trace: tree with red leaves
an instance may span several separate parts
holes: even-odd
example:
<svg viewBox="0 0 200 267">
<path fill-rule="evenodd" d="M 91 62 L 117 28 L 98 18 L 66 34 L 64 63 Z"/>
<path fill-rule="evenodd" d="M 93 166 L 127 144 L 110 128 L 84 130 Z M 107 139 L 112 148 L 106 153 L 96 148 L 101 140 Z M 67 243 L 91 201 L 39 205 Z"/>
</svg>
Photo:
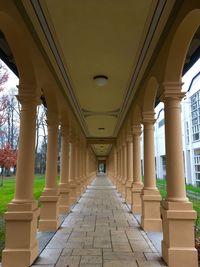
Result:
<svg viewBox="0 0 200 267">
<path fill-rule="evenodd" d="M 17 151 L 12 149 L 10 145 L 11 144 L 7 144 L 1 149 L 0 150 L 0 158 L 1 176 L 1 184 L 0 186 L 3 186 L 3 179 L 5 174 L 5 170 L 16 166 L 17 158 Z"/>
<path fill-rule="evenodd" d="M 4 65 L 0 62 L 0 96 L 0 127 L 4 124 L 7 118 L 6 113 L 7 115 L 6 109 L 7 111 L 8 101 L 8 97 L 7 95 L 3 95 L 2 93 L 5 88 L 4 87 L 5 83 L 7 82 L 9 77 L 8 72 L 8 71 Z"/>
</svg>

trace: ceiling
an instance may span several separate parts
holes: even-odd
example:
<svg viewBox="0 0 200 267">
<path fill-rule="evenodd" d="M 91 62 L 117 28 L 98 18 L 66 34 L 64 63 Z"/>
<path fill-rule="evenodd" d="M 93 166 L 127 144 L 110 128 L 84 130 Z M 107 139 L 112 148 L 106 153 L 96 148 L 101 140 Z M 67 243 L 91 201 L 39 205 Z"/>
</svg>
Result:
<svg viewBox="0 0 200 267">
<path fill-rule="evenodd" d="M 141 67 L 148 53 L 152 53 L 154 47 L 150 46 L 157 30 L 160 17 L 163 16 L 166 6 L 167 0 L 127 0 L 123 1 L 115 0 L 103 0 L 99 1 L 95 0 L 59 0 L 59 2 L 54 0 L 33 0 L 29 1 L 23 0 L 19 1 L 24 10 L 20 13 L 26 12 L 26 16 L 30 21 L 39 41 L 38 45 L 43 46 L 49 59 L 53 67 L 59 69 L 60 74 L 65 82 L 63 86 L 83 130 L 88 138 L 105 138 L 116 137 L 121 124 L 137 88 L 133 85 L 137 82 L 138 75 L 141 71 Z M 93 149 L 97 155 L 102 156 L 107 155 L 111 148 L 111 144 L 93 144 Z M 108 77 L 107 84 L 101 87 L 97 86 L 93 78 L 97 75 L 104 75 Z M 0 35 L 0 53 L 5 56 L 10 53 L 5 49 L 5 41 L 2 46 L 1 37 Z M 162 29 L 159 30 L 158 36 L 162 33 Z M 13 64 L 13 60 L 9 63 Z"/>
<path fill-rule="evenodd" d="M 92 0 L 82 1 L 59 1 L 59 5 L 53 0 L 46 1 L 32 1 L 35 11 L 41 21 L 44 17 L 46 22 L 43 27 L 47 24 L 66 72 L 68 81 L 73 92 L 74 97 L 82 112 L 88 137 L 110 137 L 114 135 L 115 130 L 119 113 L 122 108 L 123 102 L 129 86 L 136 62 L 136 58 L 142 47 L 142 41 L 148 30 L 149 26 L 146 22 L 150 21 L 157 3 L 157 0 L 141 1 L 126 0 L 126 5 L 121 1 L 112 0 L 110 1 L 105 0 L 97 1 Z M 108 83 L 104 86 L 100 87 L 96 85 L 92 77 L 97 75 L 106 75 L 108 78 Z"/>
</svg>

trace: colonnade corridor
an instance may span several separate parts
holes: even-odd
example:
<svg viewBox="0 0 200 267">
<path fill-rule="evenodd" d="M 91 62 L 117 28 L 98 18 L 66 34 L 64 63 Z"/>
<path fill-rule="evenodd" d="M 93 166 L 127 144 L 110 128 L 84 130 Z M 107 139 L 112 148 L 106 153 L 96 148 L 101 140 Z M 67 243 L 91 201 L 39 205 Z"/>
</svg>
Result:
<svg viewBox="0 0 200 267">
<path fill-rule="evenodd" d="M 151 267 L 166 266 L 157 251 L 148 238 L 146 234 L 140 227 L 133 215 L 128 209 L 120 197 L 115 188 L 106 176 L 102 175 L 97 177 L 87 188 L 85 192 L 69 214 L 65 219 L 61 226 L 32 266 L 33 267 L 125 267 Z"/>
</svg>

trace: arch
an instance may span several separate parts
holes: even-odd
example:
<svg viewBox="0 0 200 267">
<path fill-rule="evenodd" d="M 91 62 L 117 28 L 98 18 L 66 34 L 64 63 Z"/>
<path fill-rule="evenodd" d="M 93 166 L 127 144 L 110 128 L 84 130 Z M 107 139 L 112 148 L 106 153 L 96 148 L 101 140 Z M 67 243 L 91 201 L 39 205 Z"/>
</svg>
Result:
<svg viewBox="0 0 200 267">
<path fill-rule="evenodd" d="M 197 9 L 190 11 L 184 18 L 178 27 L 174 35 L 169 51 L 168 58 L 166 64 L 166 68 L 164 78 L 165 82 L 181 82 L 181 80 L 182 72 L 187 52 L 192 39 L 200 24 L 200 9 Z"/>
<path fill-rule="evenodd" d="M 152 76 L 148 81 L 146 86 L 144 90 L 143 102 L 143 106 L 142 111 L 145 112 L 150 112 L 154 111 L 155 103 L 155 101 L 157 93 L 159 86 L 158 82 L 156 78 Z"/>
<path fill-rule="evenodd" d="M 20 83 L 24 84 L 25 85 L 36 85 L 35 73 L 32 61 L 30 57 L 30 53 L 29 48 L 27 34 L 25 31 L 23 32 L 21 25 L 19 25 L 18 21 L 11 15 L 2 10 L 0 10 L 0 29 L 3 33 L 4 34 L 15 59 L 15 60 L 19 74 L 20 79 Z"/>
</svg>

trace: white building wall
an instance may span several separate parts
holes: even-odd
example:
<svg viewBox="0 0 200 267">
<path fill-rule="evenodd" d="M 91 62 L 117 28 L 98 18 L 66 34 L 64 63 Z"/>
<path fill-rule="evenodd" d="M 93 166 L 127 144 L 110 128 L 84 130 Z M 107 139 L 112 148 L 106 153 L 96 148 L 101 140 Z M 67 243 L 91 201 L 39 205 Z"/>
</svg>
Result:
<svg viewBox="0 0 200 267">
<path fill-rule="evenodd" d="M 200 90 L 200 74 L 194 79 L 193 79 L 198 73 L 200 69 L 200 60 L 198 60 L 196 64 L 186 73 L 182 79 L 184 83 L 183 90 L 186 94 L 184 98 L 181 103 L 182 134 L 183 149 L 184 163 L 186 183 L 195 185 L 200 183 L 200 139 L 197 141 L 193 140 L 192 124 L 192 120 L 191 97 Z M 155 147 L 156 169 L 156 174 L 157 178 L 165 178 L 166 174 L 165 164 L 164 164 L 163 159 L 165 159 L 165 136 L 164 113 L 164 103 L 159 103 L 155 109 L 155 116 L 156 120 L 154 130 L 155 128 Z M 143 161 L 143 136 L 141 139 L 142 163 Z M 200 136 L 200 103 L 199 105 L 199 138 Z M 195 162 L 194 155 L 195 149 L 197 154 L 197 149 L 199 149 L 198 153 L 199 153 L 196 157 L 196 164 Z M 199 183 L 195 177 L 198 176 L 197 169 L 199 170 Z M 200 95 L 199 97 L 199 104 L 200 102 Z M 197 166 L 198 162 L 199 160 L 199 166 Z M 195 163 L 196 165 L 196 172 L 195 169 Z"/>
<path fill-rule="evenodd" d="M 186 183 L 196 185 L 194 154 L 195 149 L 200 149 L 200 140 L 196 141 L 193 140 L 192 123 L 191 96 L 198 92 L 200 89 L 200 75 L 193 79 L 195 75 L 199 72 L 200 66 L 200 59 L 197 66 L 194 71 L 191 69 L 183 78 L 184 83 L 183 90 L 187 93 L 181 103 L 182 132 L 183 152 Z M 159 127 L 159 123 L 164 119 L 164 110 L 163 112 L 164 106 L 161 102 L 155 109 L 156 114 L 157 118 L 155 125 L 155 153 L 157 161 L 156 171 L 158 178 L 165 178 L 165 172 L 163 168 L 163 164 L 162 159 L 163 155 L 165 155 L 165 138 L 164 125 L 161 127 Z M 200 109 L 199 111 L 199 125 L 200 123 Z M 200 133 L 200 126 L 199 131 Z M 200 162 L 200 155 L 199 160 Z M 200 171 L 200 165 L 199 168 Z"/>
</svg>

